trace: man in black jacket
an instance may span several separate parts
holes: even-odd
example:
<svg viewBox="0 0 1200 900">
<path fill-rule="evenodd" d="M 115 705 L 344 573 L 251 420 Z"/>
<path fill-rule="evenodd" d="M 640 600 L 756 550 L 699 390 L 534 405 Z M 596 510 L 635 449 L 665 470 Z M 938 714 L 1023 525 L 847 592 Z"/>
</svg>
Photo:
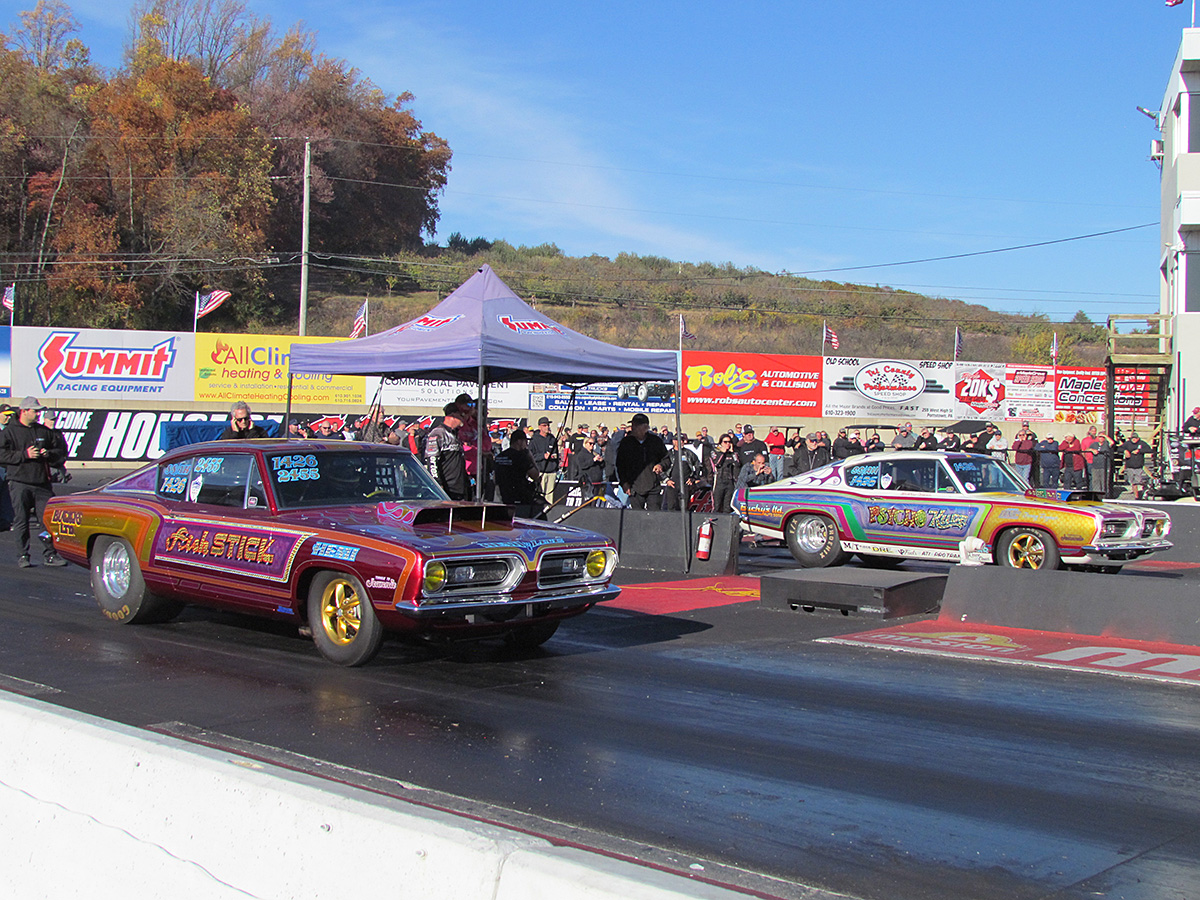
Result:
<svg viewBox="0 0 1200 900">
<path fill-rule="evenodd" d="M 219 440 L 265 438 L 269 436 L 266 430 L 260 426 L 253 423 L 251 411 L 247 403 L 238 400 L 231 408 L 229 425 L 220 436 Z"/>
<path fill-rule="evenodd" d="M 0 434 L 0 464 L 7 466 L 7 479 L 14 512 L 14 528 L 21 551 L 19 567 L 31 567 L 29 516 L 34 513 L 41 529 L 47 502 L 53 494 L 50 479 L 50 467 L 64 464 L 69 452 L 66 444 L 56 433 L 38 422 L 38 412 L 43 408 L 35 397 L 26 397 L 21 402 L 18 415 Z M 48 543 L 43 550 L 43 564 L 49 566 L 63 566 L 67 564 Z"/>
<path fill-rule="evenodd" d="M 657 510 L 661 508 L 661 481 L 669 461 L 669 454 L 661 438 L 650 432 L 648 416 L 639 412 L 632 417 L 630 431 L 622 440 L 617 452 L 616 467 L 619 482 L 629 497 L 630 508 Z"/>
</svg>

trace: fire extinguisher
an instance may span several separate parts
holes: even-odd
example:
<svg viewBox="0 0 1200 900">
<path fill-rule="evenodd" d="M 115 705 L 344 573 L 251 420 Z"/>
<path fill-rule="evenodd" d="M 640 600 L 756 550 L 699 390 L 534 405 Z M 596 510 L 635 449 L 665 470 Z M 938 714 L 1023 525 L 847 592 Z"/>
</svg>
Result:
<svg viewBox="0 0 1200 900">
<path fill-rule="evenodd" d="M 707 560 L 710 558 L 713 539 L 715 518 L 706 518 L 699 529 L 697 546 L 695 555 L 698 560 Z"/>
</svg>

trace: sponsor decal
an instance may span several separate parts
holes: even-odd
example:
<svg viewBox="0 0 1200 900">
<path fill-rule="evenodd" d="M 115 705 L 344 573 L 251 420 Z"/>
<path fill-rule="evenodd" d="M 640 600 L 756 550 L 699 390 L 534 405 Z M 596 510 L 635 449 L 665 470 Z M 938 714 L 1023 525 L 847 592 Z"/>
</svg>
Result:
<svg viewBox="0 0 1200 900">
<path fill-rule="evenodd" d="M 153 554 L 156 561 L 183 564 L 231 574 L 252 576 L 278 582 L 286 581 L 299 546 L 310 534 L 285 530 L 232 525 L 227 523 L 188 519 L 166 519 L 156 535 Z"/>
<path fill-rule="evenodd" d="M 562 334 L 562 329 L 552 324 L 538 320 L 516 320 L 506 315 L 496 317 L 500 324 L 512 331 L 525 334 L 552 332 Z"/>
<path fill-rule="evenodd" d="M 75 536 L 75 529 L 82 521 L 82 513 L 58 508 L 52 511 L 50 523 L 50 530 L 60 536 L 71 537 Z"/>
<path fill-rule="evenodd" d="M 36 368 L 43 392 L 53 388 L 57 390 L 103 390 L 109 392 L 134 392 L 161 393 L 176 358 L 176 339 L 172 337 L 146 348 L 84 345 L 80 331 L 54 331 L 39 346 Z M 103 386 L 94 383 L 103 380 Z"/>
<path fill-rule="evenodd" d="M 463 316 L 457 315 L 446 317 L 440 317 L 428 315 L 422 315 L 416 319 L 395 328 L 393 333 L 399 333 L 407 330 L 426 331 L 432 331 L 453 323 Z"/>
<path fill-rule="evenodd" d="M 315 556 L 349 562 L 355 561 L 359 552 L 359 548 L 336 543 L 318 541 L 313 544 L 311 553 Z"/>
<path fill-rule="evenodd" d="M 394 590 L 397 586 L 397 580 L 388 576 L 374 575 L 364 583 L 367 588 Z"/>
</svg>

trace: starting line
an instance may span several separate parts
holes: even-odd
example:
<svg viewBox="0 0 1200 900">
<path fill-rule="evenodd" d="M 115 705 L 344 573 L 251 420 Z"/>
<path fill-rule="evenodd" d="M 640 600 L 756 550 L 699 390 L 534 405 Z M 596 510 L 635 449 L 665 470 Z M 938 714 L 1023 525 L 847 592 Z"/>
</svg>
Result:
<svg viewBox="0 0 1200 900">
<path fill-rule="evenodd" d="M 603 603 L 605 608 L 614 608 L 655 615 L 664 615 L 759 600 L 759 578 L 743 576 L 722 576 L 676 581 L 621 585 L 621 594 L 617 599 Z"/>
<path fill-rule="evenodd" d="M 965 628 L 960 624 L 936 620 L 918 622 L 842 636 L 822 638 L 818 642 L 950 657 L 1073 670 L 1193 685 L 1200 684 L 1200 648 L 1173 644 L 978 625 Z"/>
</svg>

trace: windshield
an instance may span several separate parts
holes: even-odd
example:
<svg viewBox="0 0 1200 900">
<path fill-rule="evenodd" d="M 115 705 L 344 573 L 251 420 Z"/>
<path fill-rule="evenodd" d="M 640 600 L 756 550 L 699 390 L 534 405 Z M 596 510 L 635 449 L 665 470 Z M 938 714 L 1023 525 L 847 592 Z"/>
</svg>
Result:
<svg viewBox="0 0 1200 900">
<path fill-rule="evenodd" d="M 429 501 L 444 500 L 449 498 L 410 454 L 396 452 L 330 451 L 307 452 L 300 451 L 266 455 L 269 478 L 279 509 L 353 505 L 386 501 Z"/>
<path fill-rule="evenodd" d="M 1016 473 L 1000 460 L 980 455 L 973 455 L 968 457 L 950 458 L 947 462 L 967 492 L 999 492 L 1023 494 L 1029 489 L 1029 485 Z"/>
</svg>

